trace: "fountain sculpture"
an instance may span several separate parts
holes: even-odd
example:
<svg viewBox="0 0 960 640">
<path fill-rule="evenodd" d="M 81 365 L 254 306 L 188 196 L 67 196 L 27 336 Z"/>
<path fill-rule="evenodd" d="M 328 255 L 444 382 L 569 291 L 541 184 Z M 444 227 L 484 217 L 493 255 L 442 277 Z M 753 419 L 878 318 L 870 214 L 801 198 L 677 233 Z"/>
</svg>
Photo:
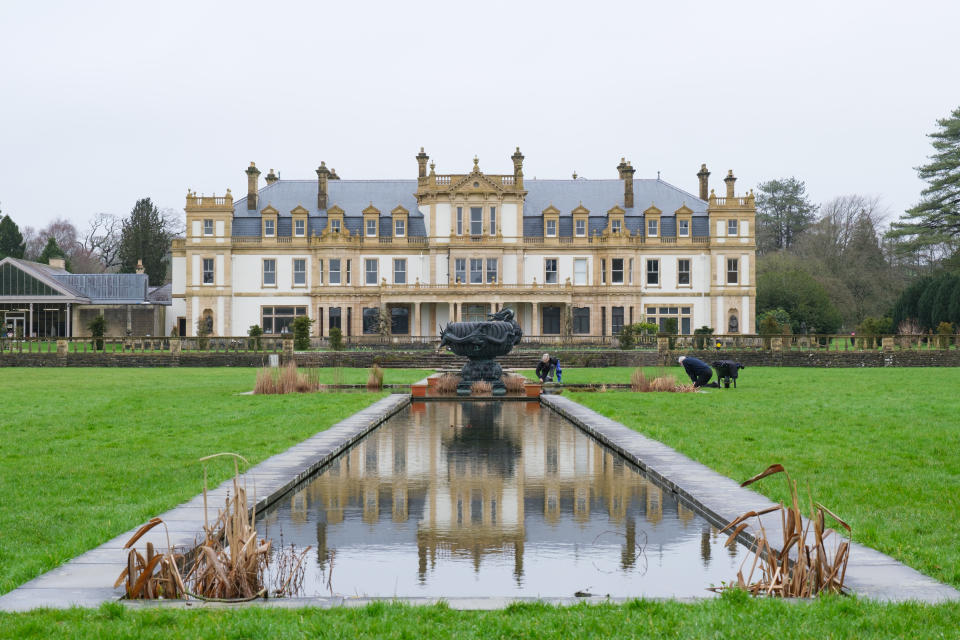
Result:
<svg viewBox="0 0 960 640">
<path fill-rule="evenodd" d="M 494 314 L 489 314 L 489 320 L 481 322 L 451 322 L 440 329 L 440 343 L 437 349 L 447 347 L 456 354 L 467 357 L 468 361 L 461 370 L 461 379 L 457 388 L 458 395 L 469 395 L 471 386 L 474 382 L 481 381 L 491 382 L 494 396 L 506 395 L 506 388 L 501 379 L 503 374 L 501 367 L 493 358 L 508 354 L 522 338 L 522 331 L 519 325 L 514 319 L 515 315 L 512 309 L 506 308 Z"/>
</svg>

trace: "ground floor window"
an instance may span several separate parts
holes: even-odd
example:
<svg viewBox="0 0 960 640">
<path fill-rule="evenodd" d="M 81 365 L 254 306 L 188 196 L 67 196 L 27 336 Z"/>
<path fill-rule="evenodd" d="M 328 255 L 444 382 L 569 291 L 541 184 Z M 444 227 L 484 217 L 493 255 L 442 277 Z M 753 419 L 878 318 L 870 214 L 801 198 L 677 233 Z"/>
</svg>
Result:
<svg viewBox="0 0 960 640">
<path fill-rule="evenodd" d="M 553 335 L 560 334 L 561 324 L 561 307 L 544 307 L 542 310 L 542 334 L 547 335 Z"/>
<path fill-rule="evenodd" d="M 305 306 L 279 306 L 277 307 L 262 307 L 262 319 L 261 326 L 265 334 L 284 334 L 292 332 L 292 324 L 295 317 L 307 315 Z"/>
<path fill-rule="evenodd" d="M 466 322 L 481 322 L 487 320 L 489 306 L 485 304 L 470 304 L 468 305 L 463 305 L 461 312 L 462 320 Z"/>
<path fill-rule="evenodd" d="M 648 306 L 646 309 L 647 322 L 657 324 L 659 332 L 666 333 L 688 335 L 692 334 L 692 308 L 688 306 Z"/>
<path fill-rule="evenodd" d="M 341 308 L 339 307 L 330 307 L 328 313 L 329 320 L 328 324 L 330 329 L 337 328 L 342 330 L 341 319 L 342 319 Z"/>
<path fill-rule="evenodd" d="M 407 307 L 401 307 L 392 307 L 390 311 L 391 325 L 391 333 L 395 335 L 405 335 L 409 334 L 409 311 Z"/>
<path fill-rule="evenodd" d="M 616 336 L 622 331 L 624 322 L 624 307 L 611 307 L 611 331 L 612 335 Z"/>
<path fill-rule="evenodd" d="M 379 310 L 376 306 L 371 308 L 363 308 L 362 313 L 362 326 L 363 334 L 367 334 L 367 335 L 379 333 Z"/>
<path fill-rule="evenodd" d="M 574 334 L 590 334 L 590 309 L 587 307 L 574 307 L 572 313 L 573 327 L 572 329 Z"/>
</svg>

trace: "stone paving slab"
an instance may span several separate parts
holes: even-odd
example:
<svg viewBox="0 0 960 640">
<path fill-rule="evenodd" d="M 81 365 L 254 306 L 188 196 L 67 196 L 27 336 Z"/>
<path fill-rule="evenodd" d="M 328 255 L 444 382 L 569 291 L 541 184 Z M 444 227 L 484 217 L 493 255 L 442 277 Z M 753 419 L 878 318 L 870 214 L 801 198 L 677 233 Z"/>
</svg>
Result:
<svg viewBox="0 0 960 640">
<path fill-rule="evenodd" d="M 249 504 L 253 505 L 255 491 L 257 511 L 266 508 L 388 418 L 409 404 L 409 394 L 393 394 L 281 453 L 267 459 L 242 474 L 240 483 L 246 482 Z M 126 555 L 123 547 L 140 525 L 42 575 L 0 597 L 0 611 L 22 611 L 40 607 L 65 608 L 72 606 L 97 606 L 103 602 L 122 598 L 123 588 L 113 588 L 113 584 L 126 565 Z M 160 515 L 168 525 L 155 527 L 141 538 L 135 546 L 143 551 L 148 541 L 163 550 L 167 549 L 168 531 L 170 543 L 179 549 L 192 549 L 201 536 L 204 521 L 203 498 L 202 494 Z M 233 491 L 233 478 L 206 492 L 210 518 L 214 519 L 218 508 Z"/>
<path fill-rule="evenodd" d="M 541 403 L 557 412 L 640 468 L 666 488 L 676 493 L 698 510 L 715 525 L 722 527 L 743 513 L 775 506 L 771 500 L 751 490 L 666 446 L 563 396 L 541 396 Z M 864 597 L 887 601 L 913 600 L 930 603 L 960 600 L 960 591 L 927 576 L 874 549 L 852 542 L 845 583 L 856 593 Z M 768 514 L 760 519 L 771 541 L 781 540 L 783 529 L 779 514 Z M 752 533 L 756 519 L 751 519 L 751 524 L 738 539 L 745 544 L 752 545 L 755 539 Z"/>
</svg>

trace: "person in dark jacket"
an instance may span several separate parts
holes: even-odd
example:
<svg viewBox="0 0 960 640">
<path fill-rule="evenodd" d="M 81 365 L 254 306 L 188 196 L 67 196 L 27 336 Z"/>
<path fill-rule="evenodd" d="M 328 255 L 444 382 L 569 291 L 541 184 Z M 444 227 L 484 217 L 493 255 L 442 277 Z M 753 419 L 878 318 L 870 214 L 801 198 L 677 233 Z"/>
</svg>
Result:
<svg viewBox="0 0 960 640">
<path fill-rule="evenodd" d="M 555 370 L 558 368 L 559 362 L 557 358 L 551 358 L 546 352 L 542 357 L 536 368 L 536 375 L 541 382 L 552 382 Z"/>
<path fill-rule="evenodd" d="M 694 384 L 695 388 L 700 388 L 706 386 L 713 374 L 713 370 L 707 363 L 694 357 L 680 356 L 678 360 Z"/>
</svg>

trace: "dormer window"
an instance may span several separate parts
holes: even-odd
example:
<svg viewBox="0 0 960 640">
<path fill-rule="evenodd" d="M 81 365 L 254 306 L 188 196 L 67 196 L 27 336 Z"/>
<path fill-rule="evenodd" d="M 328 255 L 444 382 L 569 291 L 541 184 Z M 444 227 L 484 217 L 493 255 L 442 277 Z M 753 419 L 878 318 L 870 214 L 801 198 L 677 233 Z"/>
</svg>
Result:
<svg viewBox="0 0 960 640">
<path fill-rule="evenodd" d="M 678 237 L 689 237 L 689 220 L 678 220 Z"/>
<path fill-rule="evenodd" d="M 551 219 L 546 220 L 546 228 L 545 235 L 548 237 L 556 237 L 557 233 L 557 220 Z"/>
<path fill-rule="evenodd" d="M 214 221 L 211 219 L 203 219 L 203 236 L 212 236 L 214 233 Z"/>
<path fill-rule="evenodd" d="M 656 237 L 658 234 L 658 220 L 654 219 L 647 220 L 647 235 L 651 237 Z"/>
<path fill-rule="evenodd" d="M 276 234 L 276 224 L 275 220 L 270 219 L 266 219 L 264 222 L 264 237 L 274 237 Z"/>
<path fill-rule="evenodd" d="M 338 219 L 330 219 L 330 231 L 334 233 L 341 233 L 341 221 Z"/>
<path fill-rule="evenodd" d="M 374 219 L 368 219 L 366 222 L 366 236 L 373 237 L 377 235 L 377 221 Z"/>
<path fill-rule="evenodd" d="M 612 233 L 619 234 L 622 230 L 622 221 L 618 219 L 613 219 L 611 222 L 611 229 Z"/>
<path fill-rule="evenodd" d="M 294 230 L 295 236 L 300 237 L 305 236 L 306 222 L 307 221 L 300 219 L 294 221 Z"/>
<path fill-rule="evenodd" d="M 404 219 L 398 219 L 394 221 L 395 233 L 395 237 L 403 237 L 406 235 L 405 231 L 406 227 Z"/>
<path fill-rule="evenodd" d="M 586 220 L 582 219 L 577 219 L 575 222 L 575 236 L 582 237 L 586 236 Z"/>
</svg>

